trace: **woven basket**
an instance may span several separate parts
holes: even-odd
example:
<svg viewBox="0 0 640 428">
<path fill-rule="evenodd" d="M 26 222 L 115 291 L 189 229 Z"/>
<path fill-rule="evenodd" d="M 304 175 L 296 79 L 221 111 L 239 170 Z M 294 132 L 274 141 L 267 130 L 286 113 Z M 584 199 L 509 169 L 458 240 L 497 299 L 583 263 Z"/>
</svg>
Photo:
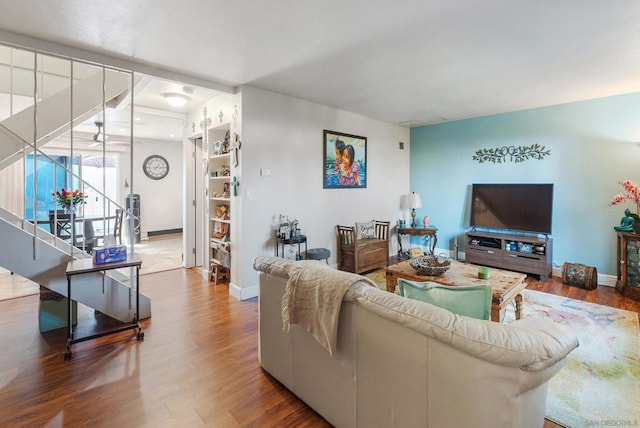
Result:
<svg viewBox="0 0 640 428">
<path fill-rule="evenodd" d="M 450 262 L 445 259 L 441 261 L 438 257 L 427 255 L 425 256 L 417 257 L 409 260 L 409 263 L 418 275 L 435 276 L 441 275 L 445 273 L 450 267 Z"/>
</svg>

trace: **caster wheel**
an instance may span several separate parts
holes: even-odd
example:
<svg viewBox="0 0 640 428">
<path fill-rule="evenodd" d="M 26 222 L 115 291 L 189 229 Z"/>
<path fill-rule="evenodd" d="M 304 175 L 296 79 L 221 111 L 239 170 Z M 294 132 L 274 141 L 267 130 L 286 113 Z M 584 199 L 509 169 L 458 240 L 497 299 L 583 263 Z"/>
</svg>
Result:
<svg viewBox="0 0 640 428">
<path fill-rule="evenodd" d="M 137 340 L 143 340 L 144 338 L 144 332 L 138 332 L 137 335 Z"/>
<path fill-rule="evenodd" d="M 70 360 L 72 357 L 72 352 L 70 350 L 66 350 L 63 355 L 64 356 L 64 360 Z"/>
</svg>

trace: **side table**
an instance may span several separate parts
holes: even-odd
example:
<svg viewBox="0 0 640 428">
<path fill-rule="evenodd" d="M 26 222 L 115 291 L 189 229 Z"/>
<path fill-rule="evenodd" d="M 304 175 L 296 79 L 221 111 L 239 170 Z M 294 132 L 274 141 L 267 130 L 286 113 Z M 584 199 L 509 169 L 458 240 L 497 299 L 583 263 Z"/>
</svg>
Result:
<svg viewBox="0 0 640 428">
<path fill-rule="evenodd" d="M 399 259 L 403 259 L 403 254 L 402 241 L 401 237 L 404 235 L 415 236 L 426 236 L 429 246 L 428 244 L 429 253 L 434 256 L 434 251 L 436 246 L 437 240 L 437 227 L 397 227 L 397 238 L 399 246 L 399 251 L 398 255 Z"/>
<path fill-rule="evenodd" d="M 68 334 L 66 350 L 63 355 L 65 360 L 71 359 L 72 355 L 71 348 L 72 344 L 120 332 L 131 329 L 137 329 L 138 331 L 136 336 L 138 340 L 144 339 L 144 333 L 139 322 L 139 273 L 142 260 L 135 254 L 127 255 L 127 260 L 120 262 L 109 263 L 100 265 L 94 264 L 93 258 L 78 259 L 69 261 L 66 268 L 67 284 L 67 318 Z M 72 277 L 84 274 L 99 272 L 116 269 L 132 267 L 136 269 L 135 282 L 135 298 L 136 309 L 133 319 L 130 324 L 126 324 L 122 326 L 99 333 L 78 338 L 73 338 L 72 309 L 72 290 L 71 283 Z"/>
</svg>

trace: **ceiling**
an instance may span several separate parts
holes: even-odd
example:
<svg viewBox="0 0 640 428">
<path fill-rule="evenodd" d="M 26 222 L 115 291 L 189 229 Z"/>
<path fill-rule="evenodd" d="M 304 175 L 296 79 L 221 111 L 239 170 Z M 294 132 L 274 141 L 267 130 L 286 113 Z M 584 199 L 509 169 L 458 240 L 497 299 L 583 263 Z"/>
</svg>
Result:
<svg viewBox="0 0 640 428">
<path fill-rule="evenodd" d="M 133 128 L 134 141 L 146 139 L 153 140 L 182 141 L 185 116 L 190 110 L 203 105 L 221 92 L 215 90 L 164 79 L 136 72 L 134 90 L 116 98 L 117 102 L 106 101 L 104 112 L 100 107 L 89 113 L 80 115 L 73 127 L 73 140 L 84 146 L 100 148 L 100 144 L 96 143 L 95 136 L 99 130 L 108 136 L 107 143 L 120 143 L 127 146 L 130 142 L 131 129 Z M 34 105 L 34 97 L 38 100 L 45 100 L 68 89 L 72 78 L 78 83 L 85 81 L 90 85 L 102 85 L 103 68 L 92 63 L 75 61 L 72 66 L 67 57 L 46 54 L 38 55 L 36 61 L 32 50 L 16 48 L 0 45 L 0 121 Z M 59 142 L 63 147 L 68 146 L 71 136 L 70 129 L 66 126 L 55 133 L 55 142 Z M 179 94 L 186 97 L 187 103 L 182 106 L 170 106 L 164 94 Z M 105 69 L 105 73 L 118 74 L 118 72 Z M 100 86 L 93 89 L 99 94 Z M 34 63 L 38 64 L 34 75 Z M 34 81 L 37 94 L 34 96 Z M 131 81 L 127 74 L 125 81 Z"/>
<path fill-rule="evenodd" d="M 101 112 L 90 118 L 73 130 L 84 136 L 92 138 L 98 131 L 95 121 L 102 121 L 106 126 L 102 130 L 109 138 L 107 142 L 111 143 L 120 141 L 127 144 L 131 121 L 131 107 L 133 103 L 134 119 L 134 139 L 145 139 L 175 141 L 183 141 L 183 128 L 188 125 L 184 123 L 186 113 L 196 106 L 201 106 L 219 93 L 218 91 L 151 77 L 144 75 L 135 88 L 133 101 L 127 97 L 124 102 L 113 108 L 107 109 L 104 114 Z M 187 95 L 191 100 L 182 107 L 171 107 L 162 94 L 166 93 L 178 93 Z"/>
<path fill-rule="evenodd" d="M 403 0 L 394 3 L 380 0 L 327 0 L 320 2 L 277 0 L 266 2 L 137 0 L 133 2 L 98 0 L 87 2 L 59 0 L 54 7 L 43 7 L 39 0 L 0 0 L 0 31 L 34 38 L 211 82 L 210 88 L 250 85 L 389 122 L 413 126 L 519 110 L 640 91 L 640 1 L 565 0 L 561 1 L 465 0 Z M 166 89 L 155 88 L 156 95 Z"/>
</svg>

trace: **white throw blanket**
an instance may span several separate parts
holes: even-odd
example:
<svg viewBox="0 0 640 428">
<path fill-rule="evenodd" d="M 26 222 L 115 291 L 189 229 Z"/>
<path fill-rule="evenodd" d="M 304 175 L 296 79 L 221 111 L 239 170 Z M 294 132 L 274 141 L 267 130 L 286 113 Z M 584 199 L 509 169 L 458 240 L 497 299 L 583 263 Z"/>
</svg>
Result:
<svg viewBox="0 0 640 428">
<path fill-rule="evenodd" d="M 336 348 L 338 321 L 343 297 L 348 288 L 356 281 L 365 281 L 375 287 L 375 283 L 366 277 L 333 269 L 323 264 L 315 262 L 308 263 L 299 262 L 289 264 L 286 268 L 289 277 L 282 303 L 283 330 L 288 331 L 291 324 L 298 324 L 314 337 L 318 343 L 323 346 L 332 356 Z"/>
</svg>

